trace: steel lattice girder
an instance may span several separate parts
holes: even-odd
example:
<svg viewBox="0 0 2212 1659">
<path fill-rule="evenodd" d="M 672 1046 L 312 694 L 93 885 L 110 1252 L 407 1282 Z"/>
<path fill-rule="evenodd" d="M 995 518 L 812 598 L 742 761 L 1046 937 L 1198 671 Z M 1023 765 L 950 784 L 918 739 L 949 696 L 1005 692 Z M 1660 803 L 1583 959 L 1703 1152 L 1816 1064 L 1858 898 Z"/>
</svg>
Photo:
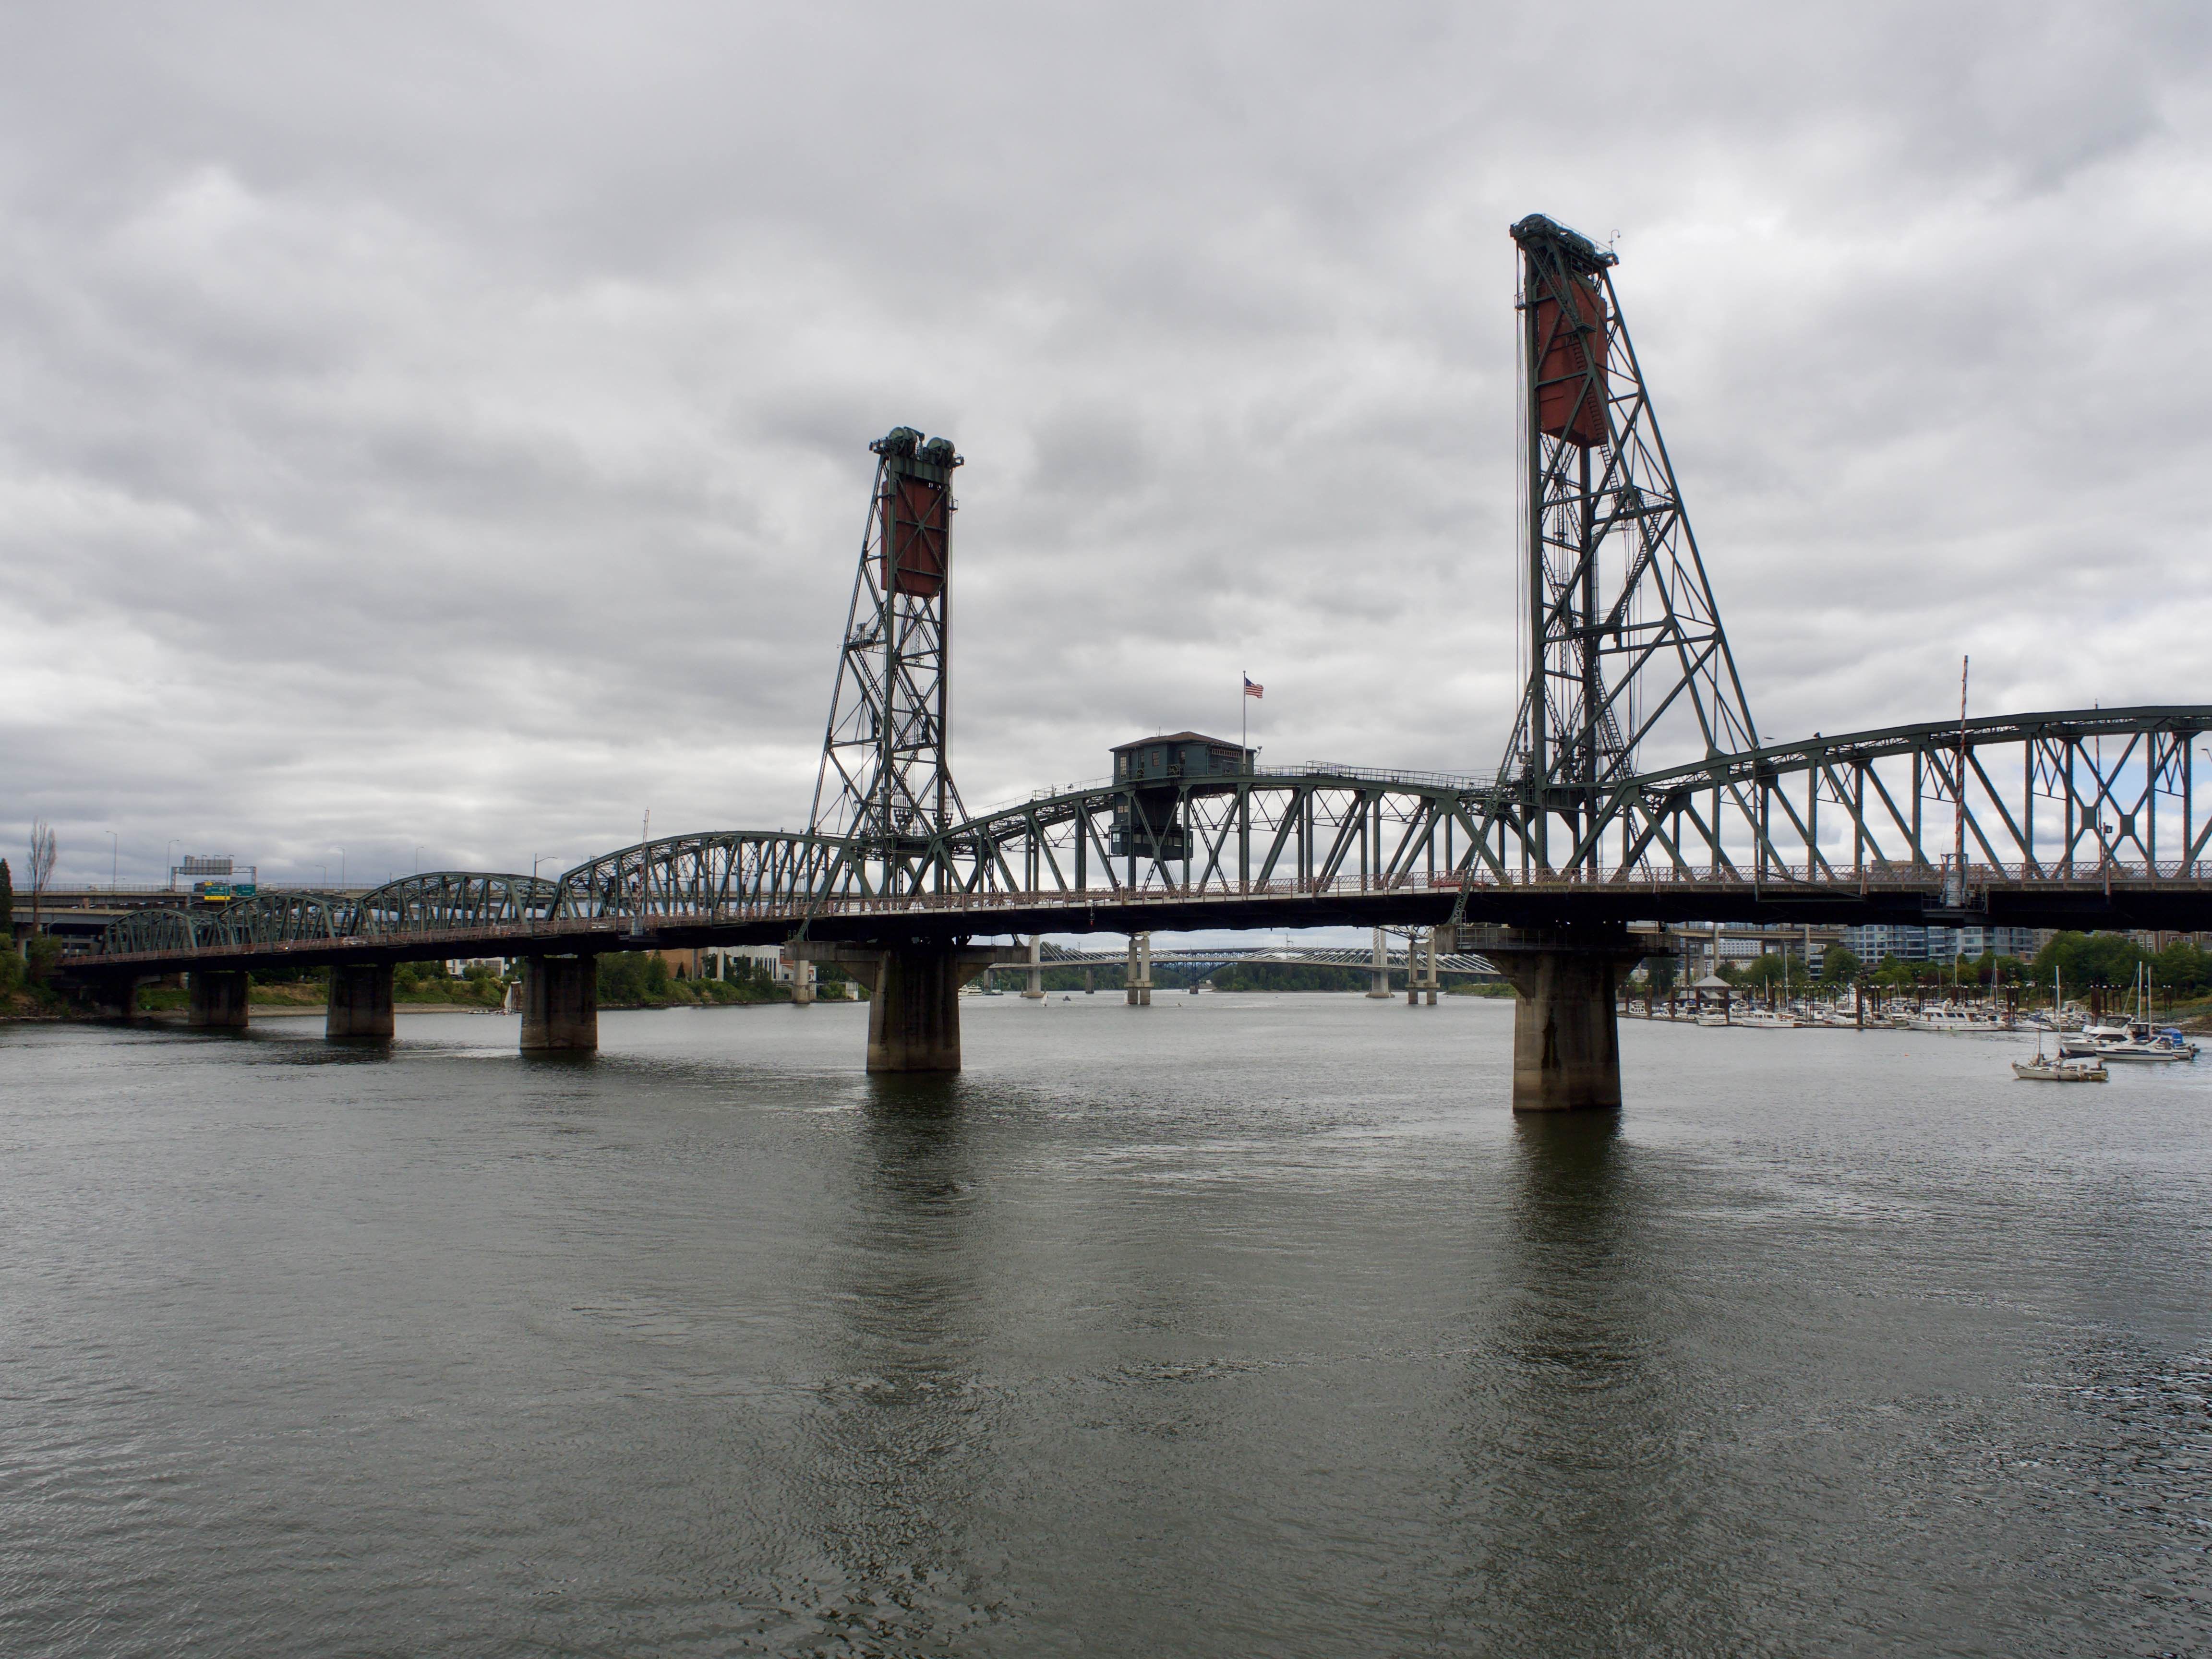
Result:
<svg viewBox="0 0 2212 1659">
<path fill-rule="evenodd" d="M 1596 823 L 1565 870 L 1543 868 L 1513 787 L 1306 772 L 1086 788 L 1034 800 L 955 826 L 931 842 L 916 863 L 942 872 L 945 891 L 884 890 L 880 850 L 862 841 L 779 831 L 732 831 L 665 838 L 610 853 L 549 881 L 487 872 L 446 872 L 408 878 L 360 896 L 312 892 L 265 894 L 230 911 L 140 911 L 110 926 L 105 954 L 185 958 L 201 949 L 343 945 L 403 950 L 414 936 L 543 934 L 626 918 L 639 930 L 844 921 L 919 912 L 978 933 L 1006 932 L 1023 908 L 1065 914 L 1074 901 L 1120 905 L 1205 900 L 1209 926 L 1275 925 L 1267 901 L 1296 895 L 1437 895 L 1458 919 L 1473 892 L 1550 892 L 1566 908 L 1582 892 L 1611 915 L 1697 912 L 1712 919 L 1767 913 L 1782 896 L 1920 904 L 1947 865 L 1966 896 L 2049 897 L 2130 888 L 2137 910 L 2212 891 L 2212 812 L 2194 796 L 2194 738 L 2212 731 L 2212 705 L 2063 711 L 1881 729 L 1765 747 L 1626 779 L 1603 797 Z M 1135 828 L 1126 845 L 1178 845 L 1186 855 L 1166 860 L 1109 852 L 1116 817 Z"/>
<path fill-rule="evenodd" d="M 397 880 L 364 894 L 358 902 L 360 933 L 383 937 L 481 925 L 531 921 L 553 915 L 562 891 L 557 880 L 495 872 L 443 871 L 417 874 Z"/>
<path fill-rule="evenodd" d="M 663 838 L 619 849 L 566 872 L 559 879 L 556 914 L 565 918 L 624 918 L 742 919 L 764 908 L 786 910 L 795 904 L 873 896 L 867 845 L 845 838 L 780 831 L 725 831 Z"/>
<path fill-rule="evenodd" d="M 2138 872 L 2149 880 L 2199 875 L 2212 818 L 2194 798 L 2191 739 L 2212 728 L 2212 705 L 2057 711 L 1889 728 L 1775 745 L 1644 775 L 1613 789 L 1577 854 L 1591 848 L 1617 873 L 1656 866 L 1679 872 L 1726 871 L 1758 878 L 1832 882 L 1859 879 L 1869 870 L 1938 868 L 1955 861 L 1980 883 L 2070 878 L 2086 872 Z M 1606 842 L 1618 836 L 1618 854 L 1606 860 Z M 1832 833 L 1820 833 L 1825 808 Z"/>
<path fill-rule="evenodd" d="M 1103 785 L 1035 800 L 957 827 L 945 834 L 938 860 L 961 873 L 961 891 L 1119 892 L 1164 888 L 1188 893 L 1231 893 L 1311 889 L 1352 881 L 1384 884 L 1452 871 L 1480 828 L 1470 793 L 1458 787 L 1308 773 L 1188 779 L 1169 791 L 1156 784 Z M 1133 851 L 1139 845 L 1183 847 L 1186 856 L 1163 859 Z M 1115 823 L 1127 826 L 1123 854 L 1110 852 Z"/>
<path fill-rule="evenodd" d="M 1458 787 L 1304 775 L 1186 781 L 1170 796 L 1156 787 L 1100 786 L 1025 803 L 948 831 L 942 858 L 964 871 L 964 891 L 1115 893 L 1162 887 L 1192 893 L 1431 884 L 1441 876 L 1514 884 L 1579 867 L 1578 879 L 1688 878 L 1860 882 L 1872 872 L 1926 872 L 1960 860 L 1973 882 L 2067 879 L 2097 872 L 2161 879 L 2203 878 L 2212 815 L 2194 799 L 2191 738 L 2212 729 L 2212 705 L 1988 716 L 1956 722 L 1903 726 L 1759 748 L 1623 780 L 1599 799 L 1594 819 L 1562 866 L 1546 868 L 1525 792 L 1510 784 Z M 1147 832 L 1125 844 L 1179 845 L 1186 855 L 1166 860 L 1108 851 L 1116 816 Z"/>
<path fill-rule="evenodd" d="M 110 953 L 160 949 L 191 951 L 225 945 L 280 946 L 348 940 L 387 941 L 414 933 L 526 921 L 551 915 L 561 892 L 557 882 L 499 872 L 439 872 L 410 876 L 358 896 L 309 890 L 276 890 L 227 907 L 153 911 L 119 920 L 106 932 L 104 949 Z"/>
</svg>

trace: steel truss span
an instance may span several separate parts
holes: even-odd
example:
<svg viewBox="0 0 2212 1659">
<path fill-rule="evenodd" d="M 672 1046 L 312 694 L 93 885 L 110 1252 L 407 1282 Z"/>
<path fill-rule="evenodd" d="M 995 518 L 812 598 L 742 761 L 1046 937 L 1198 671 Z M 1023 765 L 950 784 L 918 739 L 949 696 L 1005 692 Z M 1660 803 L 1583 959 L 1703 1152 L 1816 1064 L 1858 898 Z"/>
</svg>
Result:
<svg viewBox="0 0 2212 1659">
<path fill-rule="evenodd" d="M 2212 729 L 2212 705 L 2047 713 L 1844 734 L 1747 751 L 1619 781 L 1560 867 L 1544 866 L 1528 794 L 1516 785 L 1313 769 L 1141 785 L 1099 785 L 1030 801 L 947 828 L 926 849 L 933 890 L 884 890 L 882 863 L 862 841 L 780 831 L 732 831 L 669 837 L 617 850 L 550 879 L 453 871 L 410 878 L 357 897 L 312 891 L 271 893 L 228 911 L 142 911 L 108 929 L 105 955 L 140 959 L 345 945 L 460 955 L 459 945 L 622 949 L 622 938 L 851 933 L 852 923 L 990 934 L 1033 927 L 1274 927 L 1321 921 L 1911 919 L 1936 914 L 2050 925 L 2195 925 L 2212 904 L 2212 802 L 2196 799 L 2193 740 Z"/>
<path fill-rule="evenodd" d="M 1169 793 L 1105 786 L 1027 803 L 951 831 L 947 852 L 969 868 L 971 891 L 1170 891 L 1196 896 L 1442 888 L 1472 896 L 1484 889 L 1802 886 L 1823 894 L 1949 880 L 1953 902 L 1969 904 L 2007 886 L 2206 880 L 2212 816 L 2194 798 L 2191 738 L 2212 728 L 2212 706 L 2056 712 L 1893 728 L 1768 746 L 1616 781 L 1568 847 L 1539 833 L 1545 811 L 1522 780 L 1462 787 L 1305 773 L 1192 781 Z M 1138 857 L 1141 847 L 1174 856 Z"/>
<path fill-rule="evenodd" d="M 665 838 L 619 849 L 569 871 L 559 878 L 556 915 L 564 920 L 617 919 L 630 922 L 782 920 L 818 903 L 868 896 L 869 847 L 843 837 L 775 831 L 723 831 Z"/>
<path fill-rule="evenodd" d="M 441 872 L 414 875 L 358 895 L 310 890 L 276 890 L 222 908 L 148 910 L 120 920 L 106 929 L 104 948 L 109 953 L 337 945 L 356 941 L 382 943 L 549 917 L 557 906 L 562 889 L 554 880 L 495 872 Z"/>
</svg>

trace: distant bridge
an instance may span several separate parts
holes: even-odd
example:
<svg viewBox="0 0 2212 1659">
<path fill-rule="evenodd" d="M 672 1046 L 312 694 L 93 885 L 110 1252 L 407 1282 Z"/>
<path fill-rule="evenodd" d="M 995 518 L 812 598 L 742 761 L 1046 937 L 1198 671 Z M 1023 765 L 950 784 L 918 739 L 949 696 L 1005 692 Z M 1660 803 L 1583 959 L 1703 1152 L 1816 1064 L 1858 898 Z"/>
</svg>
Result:
<svg viewBox="0 0 2212 1659">
<path fill-rule="evenodd" d="M 1230 966 L 1314 966 L 1399 975 L 1426 973 L 1432 965 L 1437 974 L 1495 979 L 1498 970 L 1480 955 L 1440 951 L 1432 964 L 1425 953 L 1418 948 L 1387 948 L 1379 957 L 1373 951 L 1348 947 L 1284 946 L 1280 947 L 1176 948 L 1149 950 L 1145 958 L 1148 966 L 1190 966 L 1216 969 Z M 1076 951 L 1042 940 L 1039 953 L 1029 961 L 994 966 L 989 972 L 1020 974 L 1070 969 L 1127 969 L 1126 951 Z"/>
</svg>

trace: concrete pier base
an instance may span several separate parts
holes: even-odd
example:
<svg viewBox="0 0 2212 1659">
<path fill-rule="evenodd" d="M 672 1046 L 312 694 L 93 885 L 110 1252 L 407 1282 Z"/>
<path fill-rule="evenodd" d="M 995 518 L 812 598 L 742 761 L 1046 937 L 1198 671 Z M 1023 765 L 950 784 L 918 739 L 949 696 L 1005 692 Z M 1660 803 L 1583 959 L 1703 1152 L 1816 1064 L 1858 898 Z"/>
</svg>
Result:
<svg viewBox="0 0 2212 1659">
<path fill-rule="evenodd" d="M 1366 995 L 1372 1000 L 1389 1000 L 1390 996 L 1387 937 L 1384 930 L 1379 927 L 1373 930 L 1371 951 L 1370 985 Z"/>
<path fill-rule="evenodd" d="M 393 969 L 390 964 L 334 965 L 331 969 L 326 1009 L 325 1036 L 326 1039 L 389 1039 L 394 1035 Z"/>
<path fill-rule="evenodd" d="M 803 962 L 834 961 L 866 988 L 870 994 L 866 1067 L 869 1073 L 957 1073 L 962 1066 L 959 994 L 963 987 L 991 968 L 1029 961 L 1027 947 L 971 947 L 960 943 L 929 940 L 875 945 L 794 942 L 788 949 Z"/>
<path fill-rule="evenodd" d="M 598 1048 L 597 1024 L 598 1005 L 597 964 L 593 957 L 524 957 L 520 1048 L 525 1051 L 592 1052 Z"/>
<path fill-rule="evenodd" d="M 131 1021 L 138 1018 L 137 1003 L 139 981 L 136 976 L 101 975 L 84 981 L 82 997 L 100 1018 Z"/>
<path fill-rule="evenodd" d="M 870 1005 L 866 1068 L 871 1073 L 958 1072 L 962 1066 L 959 992 L 965 978 L 955 951 L 904 948 L 886 951 L 878 957 Z"/>
<path fill-rule="evenodd" d="M 1643 954 L 1621 928 L 1593 927 L 1553 930 L 1486 929 L 1480 940 L 1460 945 L 1487 957 L 1516 992 L 1512 1107 L 1515 1111 L 1617 1110 L 1622 1104 L 1616 1007 L 1616 988 Z"/>
<path fill-rule="evenodd" d="M 1151 969 L 1151 933 L 1130 935 L 1125 976 L 1127 1005 L 1132 1006 L 1151 1006 L 1152 985 Z"/>
<path fill-rule="evenodd" d="M 1046 994 L 1042 983 L 1042 971 L 1039 966 L 1042 939 L 1041 934 L 1031 935 L 1028 946 L 1030 968 L 1028 971 L 1026 986 L 1022 994 L 1025 1000 L 1042 1000 Z"/>
<path fill-rule="evenodd" d="M 189 1024 L 192 1028 L 245 1030 L 248 1027 L 249 975 L 244 970 L 214 970 L 193 969 L 189 975 Z"/>
</svg>

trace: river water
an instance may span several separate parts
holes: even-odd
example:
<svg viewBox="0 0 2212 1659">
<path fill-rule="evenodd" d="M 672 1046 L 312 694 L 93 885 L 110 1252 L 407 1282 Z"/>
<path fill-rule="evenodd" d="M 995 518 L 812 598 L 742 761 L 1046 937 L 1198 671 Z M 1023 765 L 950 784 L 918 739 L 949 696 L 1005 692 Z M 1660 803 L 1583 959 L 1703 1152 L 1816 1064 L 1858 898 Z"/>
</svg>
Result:
<svg viewBox="0 0 2212 1659">
<path fill-rule="evenodd" d="M 1419 1011 L 1347 995 L 1162 996 L 1149 1011 L 1107 997 L 969 1000 L 963 1078 L 869 1080 L 858 1006 L 607 1013 L 596 1059 L 519 1056 L 511 1018 L 405 1014 L 390 1053 L 326 1049 L 317 1021 L 266 1019 L 243 1038 L 87 1027 L 0 1030 L 0 1653 L 25 1655 L 2132 1655 L 2212 1652 L 2212 1062 L 2070 1089 L 2013 1081 L 2014 1040 L 1623 1024 L 1627 1109 L 1617 1122 L 1515 1121 L 1507 1110 L 1510 1006 L 1466 1000 Z"/>
</svg>

